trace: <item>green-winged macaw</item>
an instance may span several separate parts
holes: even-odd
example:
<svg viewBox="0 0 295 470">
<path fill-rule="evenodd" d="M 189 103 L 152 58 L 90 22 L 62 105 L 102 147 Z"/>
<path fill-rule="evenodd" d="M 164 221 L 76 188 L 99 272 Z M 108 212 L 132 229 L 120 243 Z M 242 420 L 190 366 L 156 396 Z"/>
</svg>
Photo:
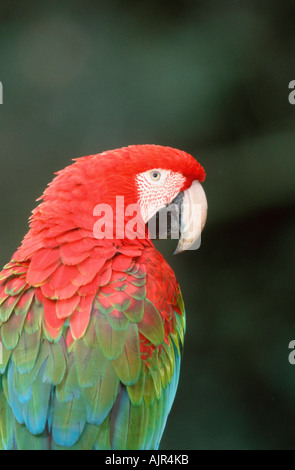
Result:
<svg viewBox="0 0 295 470">
<path fill-rule="evenodd" d="M 148 223 L 157 212 L 175 201 L 180 209 L 180 237 L 177 252 L 189 249 L 199 236 L 206 220 L 207 206 L 205 194 L 201 184 L 205 178 L 204 169 L 190 154 L 172 148 L 152 145 L 136 145 L 76 159 L 73 164 L 60 171 L 46 189 L 31 217 L 29 230 L 20 247 L 0 274 L 0 449 L 32 450 L 65 449 L 105 449 L 157 449 L 176 393 L 185 328 L 185 311 L 181 293 L 174 272 L 154 246 L 149 235 Z M 194 204 L 200 206 L 200 227 L 187 237 Z"/>
</svg>

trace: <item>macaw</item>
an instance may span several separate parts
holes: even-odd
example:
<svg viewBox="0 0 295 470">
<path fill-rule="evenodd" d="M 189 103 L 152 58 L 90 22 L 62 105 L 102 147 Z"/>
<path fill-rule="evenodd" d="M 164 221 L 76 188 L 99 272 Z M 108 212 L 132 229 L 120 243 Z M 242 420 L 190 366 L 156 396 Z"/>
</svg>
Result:
<svg viewBox="0 0 295 470">
<path fill-rule="evenodd" d="M 204 168 L 190 155 L 177 149 L 153 145 L 136 145 L 76 159 L 70 166 L 58 172 L 39 200 L 39 206 L 32 211 L 29 230 L 21 245 L 0 274 L 0 450 L 94 450 L 157 449 L 174 399 L 179 379 L 181 355 L 185 330 L 185 309 L 179 285 L 172 269 L 154 246 L 147 227 L 154 214 L 175 201 L 180 208 L 180 236 L 177 252 L 189 249 L 200 234 L 206 220 L 207 206 L 205 193 L 201 184 L 205 178 Z M 191 237 L 187 236 L 193 204 L 201 206 L 201 226 Z M 135 206 L 139 208 L 137 220 L 143 220 L 144 232 L 134 237 L 136 224 L 131 224 Z M 102 233 L 112 226 L 112 236 L 98 236 L 93 228 L 100 223 Z M 118 198 L 122 204 L 120 218 L 115 209 Z M 113 210 L 112 215 L 106 220 L 107 207 Z"/>
</svg>

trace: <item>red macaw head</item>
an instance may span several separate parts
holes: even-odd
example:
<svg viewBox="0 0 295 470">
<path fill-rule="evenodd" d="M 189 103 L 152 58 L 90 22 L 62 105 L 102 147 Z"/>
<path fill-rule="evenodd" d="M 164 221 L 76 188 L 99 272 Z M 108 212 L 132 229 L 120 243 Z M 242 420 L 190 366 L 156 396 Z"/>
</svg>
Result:
<svg viewBox="0 0 295 470">
<path fill-rule="evenodd" d="M 199 236 L 205 224 L 207 212 L 207 203 L 205 194 L 201 184 L 205 178 L 205 172 L 201 165 L 190 155 L 182 151 L 167 147 L 152 145 L 136 145 L 76 159 L 74 164 L 57 173 L 56 177 L 45 191 L 40 204 L 34 211 L 31 220 L 30 241 L 35 233 L 37 247 L 42 234 L 48 237 L 54 233 L 59 234 L 79 229 L 88 231 L 92 231 L 99 214 L 97 207 L 101 208 L 110 207 L 114 215 L 113 220 L 107 219 L 107 224 L 112 222 L 112 229 L 119 225 L 117 209 L 118 197 L 123 201 L 124 210 L 123 226 L 129 220 L 126 214 L 126 208 L 137 205 L 143 223 L 147 224 L 157 212 L 174 202 L 180 208 L 180 230 L 181 234 L 176 253 L 190 248 Z M 200 208 L 200 216 L 201 222 L 199 228 L 187 236 L 193 217 L 194 209 L 198 204 Z M 114 236 L 116 243 L 120 243 L 125 236 Z"/>
</svg>

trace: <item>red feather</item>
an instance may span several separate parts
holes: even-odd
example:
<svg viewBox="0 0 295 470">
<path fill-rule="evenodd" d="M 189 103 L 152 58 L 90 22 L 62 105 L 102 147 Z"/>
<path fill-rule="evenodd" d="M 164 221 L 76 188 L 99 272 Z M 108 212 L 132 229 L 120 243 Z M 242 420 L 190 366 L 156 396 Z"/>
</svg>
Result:
<svg viewBox="0 0 295 470">
<path fill-rule="evenodd" d="M 80 273 L 84 276 L 88 276 L 92 274 L 93 274 L 92 280 L 94 276 L 100 272 L 105 263 L 105 259 L 94 259 L 88 258 L 77 266 Z"/>
<path fill-rule="evenodd" d="M 64 264 L 71 265 L 75 265 L 84 261 L 89 255 L 87 252 L 81 253 L 76 252 L 72 247 L 72 244 L 65 244 L 60 247 L 60 253 L 61 259 Z"/>
<path fill-rule="evenodd" d="M 70 317 L 70 327 L 72 335 L 75 339 L 77 339 L 83 336 L 85 332 L 89 322 L 92 306 L 94 299 L 94 295 L 86 297 L 82 297 L 79 306 L 75 309 L 74 313 Z"/>
<path fill-rule="evenodd" d="M 132 262 L 132 258 L 124 255 L 119 254 L 121 255 L 117 255 L 113 260 L 112 265 L 112 269 L 115 271 L 124 271 L 130 268 Z"/>
<path fill-rule="evenodd" d="M 89 295 L 97 293 L 98 289 L 98 286 L 100 286 L 100 281 L 99 283 L 100 275 L 101 274 L 97 274 L 93 280 L 84 285 L 82 283 L 79 287 L 78 292 L 81 296 Z M 86 279 L 85 276 L 84 279 Z"/>
<path fill-rule="evenodd" d="M 54 249 L 50 249 L 44 248 L 35 253 L 31 261 L 30 265 L 30 269 L 35 271 L 44 269 L 44 267 L 49 267 L 51 266 L 59 260 L 60 256 L 59 250 L 58 248 Z"/>
<path fill-rule="evenodd" d="M 70 284 L 73 279 L 79 274 L 78 270 L 76 266 L 71 266 L 61 265 L 51 274 L 49 284 L 50 282 L 50 287 L 54 290 L 61 289 L 65 288 L 68 284 Z"/>
<path fill-rule="evenodd" d="M 110 280 L 112 275 L 112 271 L 111 268 L 107 268 L 104 272 L 103 271 L 99 278 L 99 286 L 104 286 L 108 284 Z"/>
<path fill-rule="evenodd" d="M 44 316 L 47 327 L 48 326 L 53 329 L 58 333 L 59 331 L 62 327 L 64 323 L 64 320 L 59 319 L 57 316 L 57 301 L 52 300 L 48 299 L 42 295 L 39 290 L 39 292 L 37 292 L 37 297 L 39 301 L 43 304 L 44 310 Z"/>
<path fill-rule="evenodd" d="M 35 264 L 31 263 L 28 270 L 26 280 L 27 278 L 27 282 L 33 286 L 39 286 L 48 279 L 51 274 L 56 270 L 59 265 L 59 261 L 56 261 L 56 262 L 50 265 L 49 267 L 45 265 L 44 264 L 43 269 L 34 269 L 34 265 Z"/>
<path fill-rule="evenodd" d="M 55 290 L 55 298 L 62 300 L 68 299 L 72 297 L 78 290 L 77 286 L 75 286 L 71 281 L 66 287 L 58 289 Z"/>
<path fill-rule="evenodd" d="M 75 295 L 69 299 L 63 300 L 59 300 L 56 304 L 56 314 L 59 319 L 64 319 L 68 317 L 72 314 L 79 304 L 81 299 L 80 295 L 77 294 Z"/>
</svg>

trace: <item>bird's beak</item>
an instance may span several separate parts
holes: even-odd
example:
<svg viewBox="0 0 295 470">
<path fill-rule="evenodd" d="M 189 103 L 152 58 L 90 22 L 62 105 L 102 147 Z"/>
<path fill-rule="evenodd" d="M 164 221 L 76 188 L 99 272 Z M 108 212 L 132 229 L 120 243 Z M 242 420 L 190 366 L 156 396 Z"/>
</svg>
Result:
<svg viewBox="0 0 295 470">
<path fill-rule="evenodd" d="M 186 250 L 194 250 L 199 248 L 201 243 L 201 233 L 205 225 L 207 217 L 207 199 L 203 187 L 199 181 L 194 181 L 190 188 L 181 193 L 178 197 L 177 203 L 180 207 L 180 238 L 174 254 L 180 253 Z"/>
</svg>

